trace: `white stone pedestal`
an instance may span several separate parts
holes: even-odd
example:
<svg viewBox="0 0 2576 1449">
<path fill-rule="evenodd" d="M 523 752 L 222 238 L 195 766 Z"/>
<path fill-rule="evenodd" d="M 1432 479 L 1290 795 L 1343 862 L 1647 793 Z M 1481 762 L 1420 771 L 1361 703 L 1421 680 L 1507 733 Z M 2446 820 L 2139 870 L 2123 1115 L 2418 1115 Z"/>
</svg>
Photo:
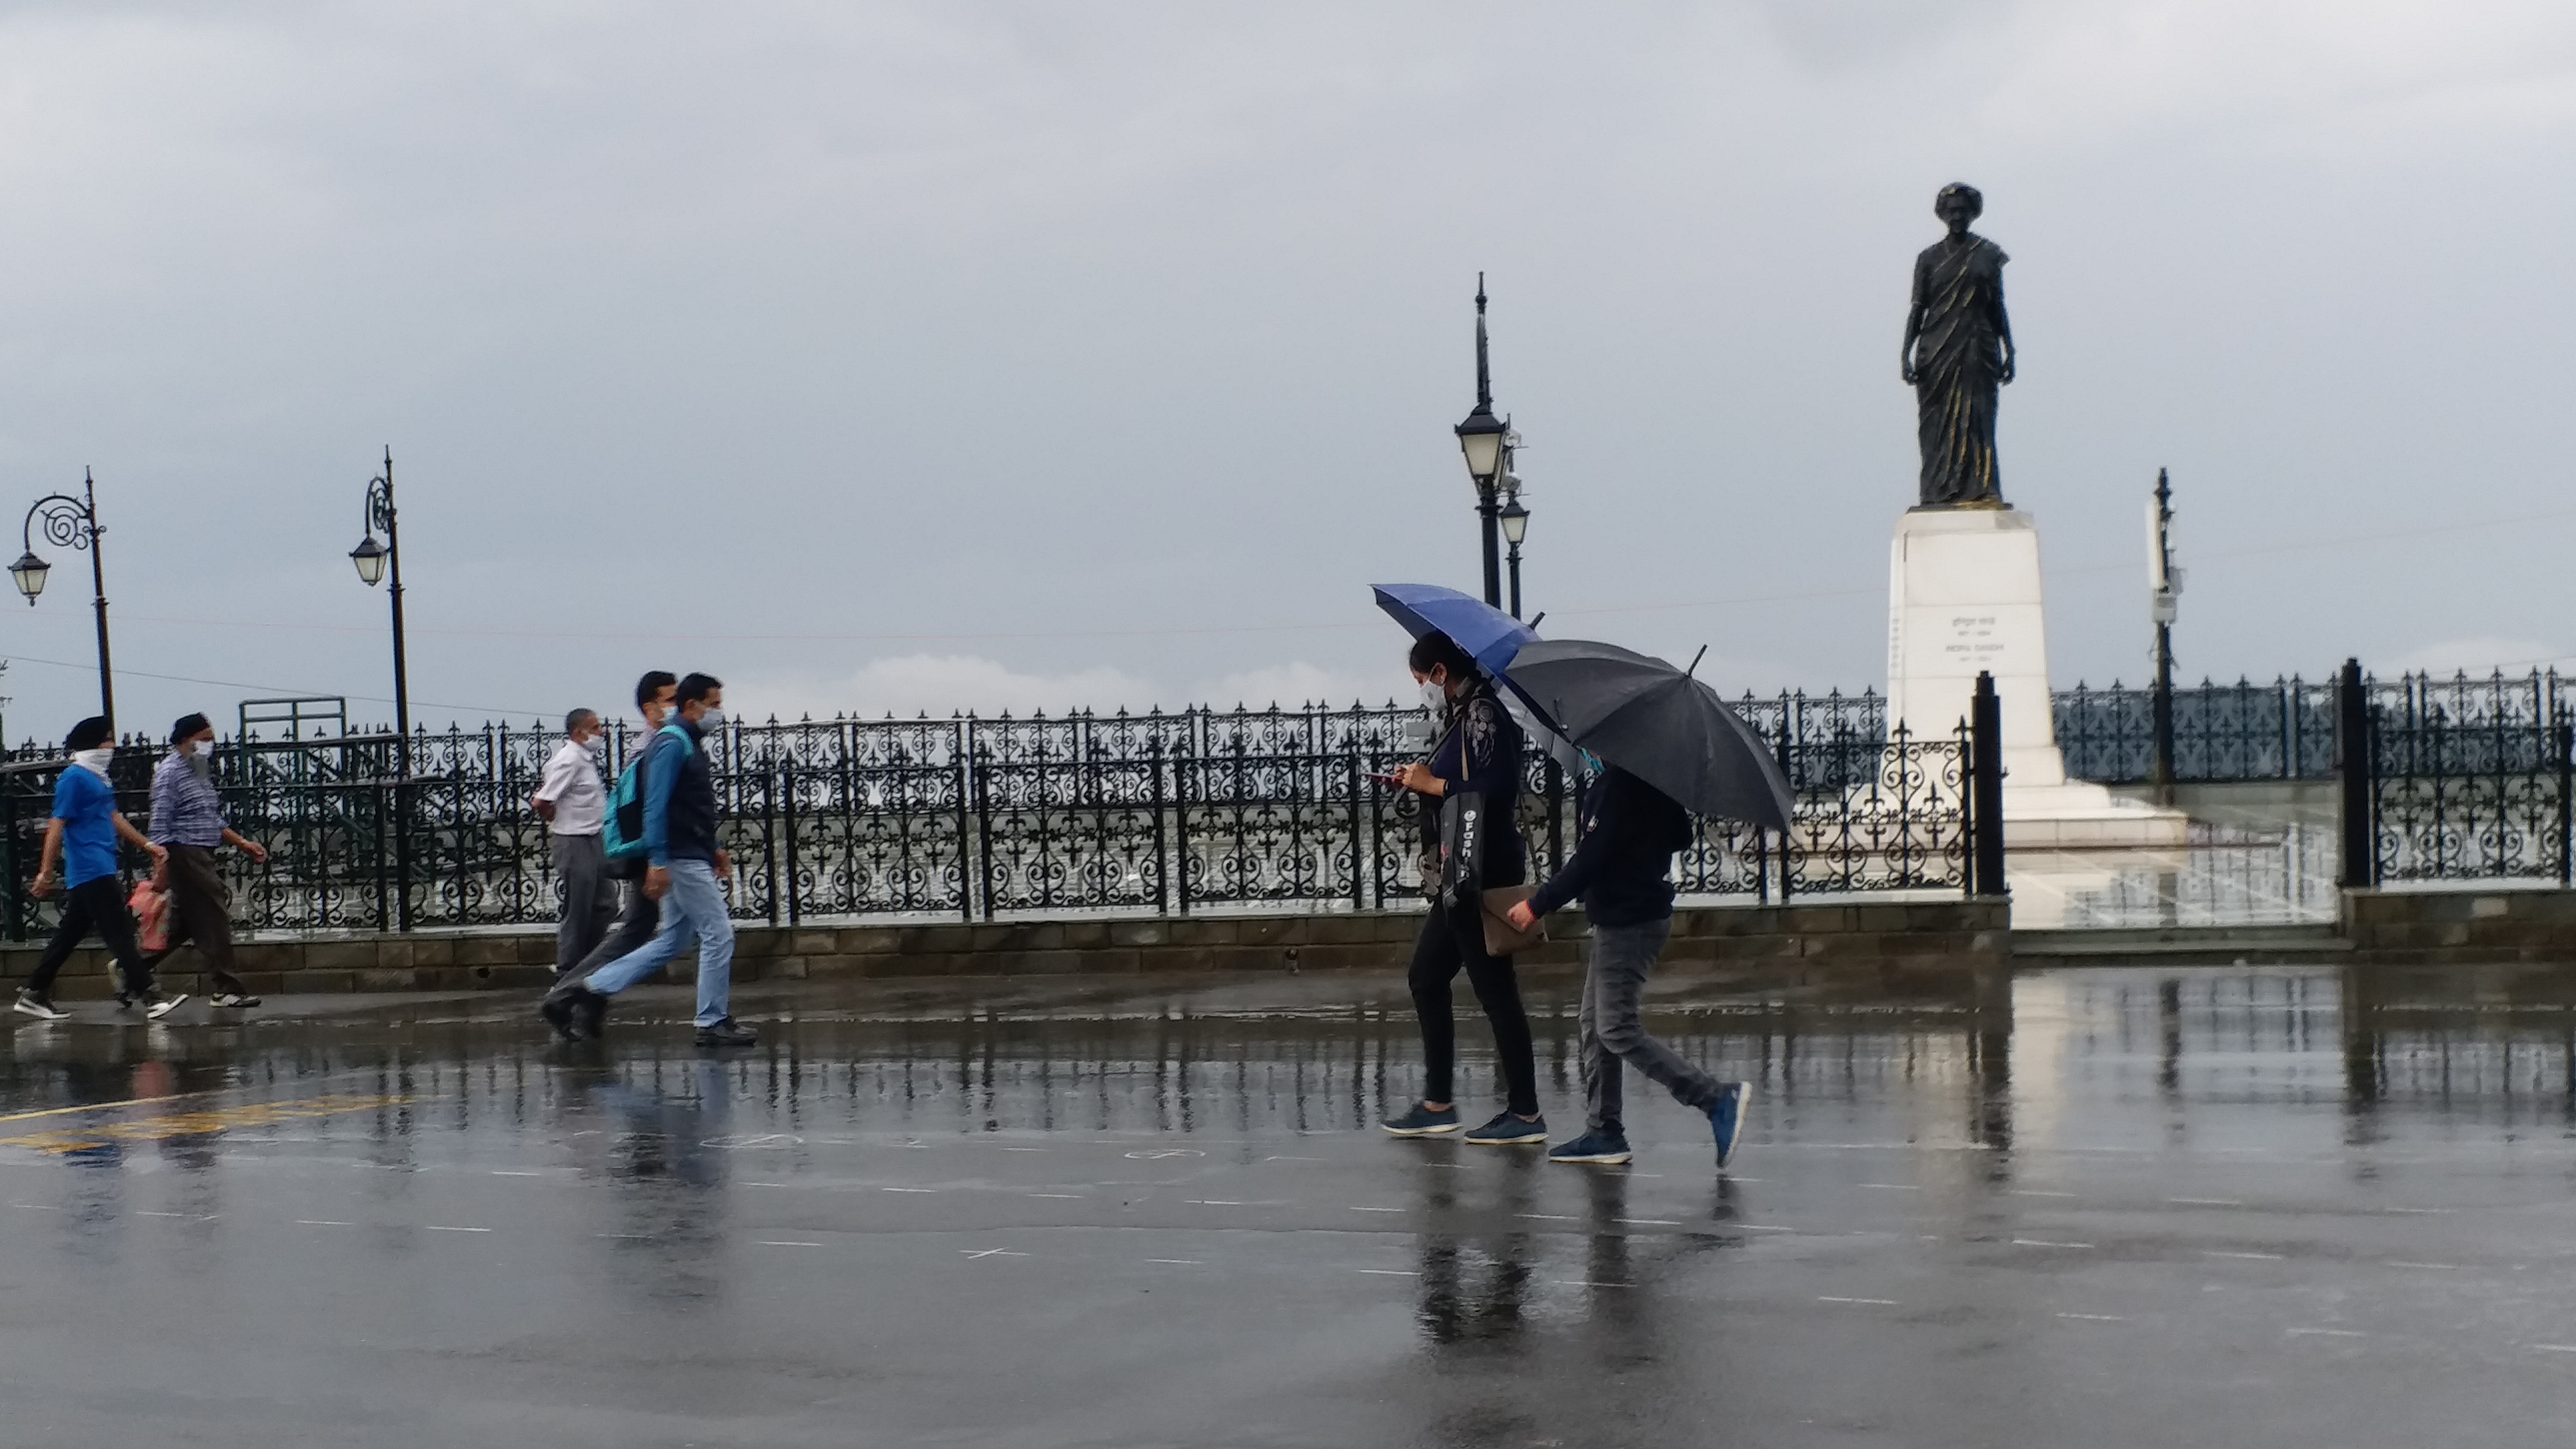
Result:
<svg viewBox="0 0 2576 1449">
<path fill-rule="evenodd" d="M 2046 656 L 2039 548 L 2034 522 L 2026 512 L 1996 509 L 1911 510 L 1899 519 L 1891 551 L 1888 718 L 1922 737 L 1947 736 L 1968 713 L 1978 672 L 1991 672 L 2001 703 L 2006 838 L 2009 848 L 2178 846 L 2187 839 L 2187 817 L 2176 811 L 2113 796 L 2100 785 L 2068 780 L 2054 734 Z"/>
</svg>

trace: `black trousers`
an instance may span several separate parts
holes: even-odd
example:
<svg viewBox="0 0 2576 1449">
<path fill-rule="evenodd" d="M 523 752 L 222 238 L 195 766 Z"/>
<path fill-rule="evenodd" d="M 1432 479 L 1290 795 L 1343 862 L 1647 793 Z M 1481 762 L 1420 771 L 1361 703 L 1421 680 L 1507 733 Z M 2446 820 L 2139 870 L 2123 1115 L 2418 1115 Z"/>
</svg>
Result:
<svg viewBox="0 0 2576 1449">
<path fill-rule="evenodd" d="M 1492 1027 L 1510 1111 L 1525 1116 L 1538 1115 L 1532 1037 L 1511 959 L 1486 953 L 1480 910 L 1472 904 L 1449 911 L 1434 907 L 1419 936 L 1408 976 L 1425 1047 L 1425 1101 L 1454 1102 L 1455 1025 L 1452 1013 L 1452 981 L 1463 969 Z"/>
<path fill-rule="evenodd" d="M 559 984 L 577 984 L 597 968 L 642 946 L 659 931 L 660 903 L 643 892 L 643 869 L 639 863 L 624 868 L 612 863 L 610 876 L 624 885 L 623 905 L 604 937 L 576 963 L 560 973 Z"/>
<path fill-rule="evenodd" d="M 59 923 L 27 984 L 27 989 L 45 996 L 73 951 L 94 931 L 105 944 L 124 975 L 124 991 L 148 992 L 152 985 L 152 971 L 139 950 L 134 921 L 128 910 L 120 876 L 108 875 L 87 881 L 66 891 Z"/>
</svg>

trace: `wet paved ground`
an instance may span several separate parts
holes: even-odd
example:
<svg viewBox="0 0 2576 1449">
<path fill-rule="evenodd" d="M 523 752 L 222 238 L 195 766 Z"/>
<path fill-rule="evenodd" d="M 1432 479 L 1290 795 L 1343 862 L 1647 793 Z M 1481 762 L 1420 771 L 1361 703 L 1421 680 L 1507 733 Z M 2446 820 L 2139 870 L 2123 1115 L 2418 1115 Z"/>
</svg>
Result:
<svg viewBox="0 0 2576 1449">
<path fill-rule="evenodd" d="M 764 1045 L 717 1060 L 687 1047 L 677 994 L 632 997 L 605 1047 L 552 1046 L 510 1000 L 310 998 L 242 1025 L 111 1026 L 104 1009 L 11 1032 L 0 1072 L 0 1439 L 8 1445 L 1951 1445 L 2560 1444 L 2576 1433 L 2575 1012 L 2405 1000 L 2347 1022 L 2335 971 L 2090 971 L 2021 978 L 2010 1012 L 1784 1012 L 1667 990 L 1656 1025 L 1693 1056 L 1758 1082 L 1755 1125 L 1734 1173 L 1715 1174 L 1700 1121 L 1631 1081 L 1632 1170 L 1574 1169 L 1499 1150 L 1386 1141 L 1368 1123 L 1414 1085 L 1411 1020 L 1377 983 L 1312 977 L 1202 986 L 1073 982 L 744 994 Z M 1565 1021 L 1541 1024 L 1547 1104 L 1561 1136 L 1577 1127 Z"/>
</svg>

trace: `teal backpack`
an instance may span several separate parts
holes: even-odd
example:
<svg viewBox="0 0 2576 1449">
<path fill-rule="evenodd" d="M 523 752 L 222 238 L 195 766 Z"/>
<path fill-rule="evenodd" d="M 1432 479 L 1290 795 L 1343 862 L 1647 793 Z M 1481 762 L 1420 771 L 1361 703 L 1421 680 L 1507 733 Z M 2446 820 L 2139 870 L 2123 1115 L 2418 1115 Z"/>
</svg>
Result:
<svg viewBox="0 0 2576 1449">
<path fill-rule="evenodd" d="M 646 745 L 626 767 L 611 792 L 603 836 L 604 853 L 611 863 L 629 863 L 645 858 L 645 830 L 644 767 L 653 737 L 648 735 Z M 686 733 L 668 724 L 655 734 L 668 733 L 678 737 L 684 749 L 688 744 Z"/>
</svg>

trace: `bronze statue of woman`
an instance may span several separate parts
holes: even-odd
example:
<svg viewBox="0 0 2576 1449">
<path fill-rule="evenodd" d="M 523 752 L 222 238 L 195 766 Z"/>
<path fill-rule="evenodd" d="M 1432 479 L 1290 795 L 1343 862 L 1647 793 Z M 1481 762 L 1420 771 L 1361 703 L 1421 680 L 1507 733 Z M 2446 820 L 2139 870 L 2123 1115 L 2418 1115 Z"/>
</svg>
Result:
<svg viewBox="0 0 2576 1449">
<path fill-rule="evenodd" d="M 1999 385 L 2013 381 L 2016 365 L 2001 281 L 2006 253 L 1966 228 L 1982 213 L 1982 194 L 1962 182 L 1943 188 L 1934 209 L 1950 234 L 1918 254 L 1902 355 L 1902 378 L 1917 389 L 1921 507 L 2003 507 L 1996 457 L 1996 418 Z"/>
</svg>

